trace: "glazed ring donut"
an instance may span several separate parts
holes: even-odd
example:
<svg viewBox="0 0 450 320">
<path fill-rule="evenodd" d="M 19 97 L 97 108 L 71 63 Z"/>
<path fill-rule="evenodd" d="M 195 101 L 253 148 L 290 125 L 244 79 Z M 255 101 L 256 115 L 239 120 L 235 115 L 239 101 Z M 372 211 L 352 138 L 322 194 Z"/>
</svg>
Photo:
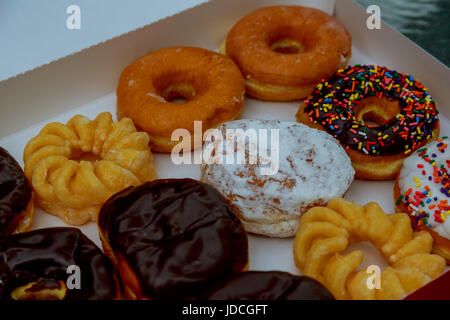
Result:
<svg viewBox="0 0 450 320">
<path fill-rule="evenodd" d="M 314 207 L 302 216 L 299 229 L 294 242 L 294 257 L 296 265 L 305 275 L 316 279 L 329 289 L 336 299 L 348 299 L 363 300 L 367 299 L 388 300 L 400 299 L 437 277 L 443 272 L 446 264 L 445 259 L 438 255 L 431 254 L 433 239 L 427 231 L 413 232 L 409 218 L 405 213 L 386 214 L 377 203 L 371 202 L 362 207 L 343 199 L 334 199 L 325 207 Z M 359 249 L 343 255 L 349 244 L 362 241 L 369 241 L 380 251 L 390 265 L 381 274 L 381 288 L 369 288 L 367 281 L 371 274 L 365 270 L 357 271 L 363 260 L 363 254 Z"/>
<path fill-rule="evenodd" d="M 174 47 L 155 51 L 137 60 L 123 70 L 117 88 L 117 114 L 119 119 L 124 116 L 132 118 L 138 129 L 145 131 L 150 135 L 150 142 L 153 150 L 164 152 L 170 152 L 179 141 L 172 141 L 171 136 L 173 131 L 180 128 L 187 129 L 192 134 L 194 130 L 194 121 L 202 121 L 202 127 L 204 131 L 225 122 L 239 117 L 243 108 L 245 88 L 244 80 L 238 68 L 231 59 L 215 52 L 199 48 L 189 47 Z M 176 98 L 184 98 L 186 103 L 178 103 L 170 102 Z M 196 141 L 192 141 L 192 146 L 202 146 Z"/>
<path fill-rule="evenodd" d="M 450 178 L 449 174 L 450 162 L 448 143 L 449 141 L 447 137 L 443 137 L 426 145 L 404 161 L 403 166 L 396 180 L 394 190 L 394 198 L 397 211 L 406 212 L 410 215 L 413 227 L 418 230 L 426 230 L 432 235 L 434 242 L 433 251 L 438 254 L 446 258 L 447 262 L 450 263 L 450 203 L 448 203 L 450 195 Z"/>
<path fill-rule="evenodd" d="M 339 71 L 329 79 L 322 81 L 305 101 L 296 114 L 297 121 L 326 131 L 337 139 L 345 147 L 355 169 L 357 179 L 382 180 L 394 179 L 401 167 L 404 158 L 408 157 L 411 153 L 439 135 L 439 124 L 438 113 L 435 103 L 424 86 L 410 75 L 398 73 L 385 67 L 369 65 L 356 65 Z M 370 124 L 366 122 L 371 120 L 376 124 Z"/>
<path fill-rule="evenodd" d="M 206 184 L 190 179 L 163 179 L 145 183 L 137 187 L 131 187 L 112 196 L 101 209 L 98 222 L 100 238 L 105 252 L 116 265 L 127 299 L 187 299 L 196 298 L 204 291 L 223 279 L 246 268 L 248 259 L 248 244 L 247 236 L 239 220 L 234 216 L 232 208 L 216 190 Z"/>
<path fill-rule="evenodd" d="M 102 204 L 113 194 L 129 186 L 136 185 L 156 178 L 156 172 L 152 158 L 152 154 L 148 146 L 149 138 L 145 132 L 137 132 L 131 119 L 125 118 L 117 122 L 113 122 L 111 113 L 105 112 L 100 114 L 92 121 L 81 115 L 74 116 L 65 125 L 57 122 L 49 123 L 41 130 L 39 134 L 28 142 L 24 151 L 25 175 L 31 183 L 36 195 L 37 204 L 44 210 L 61 218 L 69 224 L 80 225 L 90 221 L 97 221 L 98 212 Z M 83 155 L 90 155 L 99 159 L 94 161 L 83 160 Z"/>
<path fill-rule="evenodd" d="M 15 159 L 4 149 L 0 146 L 0 239 L 15 233 L 27 231 L 31 226 L 34 208 L 32 189 L 22 169 Z"/>
<path fill-rule="evenodd" d="M 4 242 L 0 242 L 0 300 L 106 300 L 120 298 L 120 291 L 117 279 L 114 274 L 113 265 L 97 246 L 78 229 L 74 228 L 46 228 L 9 236 Z M 70 268 L 74 265 L 79 266 L 79 288 L 69 288 L 67 284 L 77 285 L 76 281 L 72 281 L 68 278 L 76 271 Z"/>
<path fill-rule="evenodd" d="M 231 57 L 239 66 L 246 80 L 247 95 L 263 100 L 284 101 L 303 99 L 308 96 L 320 80 L 331 75 L 339 69 L 345 67 L 351 55 L 351 37 L 343 25 L 331 16 L 317 9 L 299 6 L 273 6 L 259 9 L 246 16 L 236 23 L 227 36 L 226 43 L 222 45 L 221 51 Z"/>
</svg>

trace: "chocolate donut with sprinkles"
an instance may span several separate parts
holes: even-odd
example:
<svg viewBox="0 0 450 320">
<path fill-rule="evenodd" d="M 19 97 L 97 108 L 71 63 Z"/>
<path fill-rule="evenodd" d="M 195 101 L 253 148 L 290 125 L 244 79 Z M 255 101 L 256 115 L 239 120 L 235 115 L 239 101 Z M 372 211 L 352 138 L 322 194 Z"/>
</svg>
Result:
<svg viewBox="0 0 450 320">
<path fill-rule="evenodd" d="M 296 120 L 317 129 L 324 130 L 335 137 L 343 146 L 351 159 L 357 178 L 371 180 L 386 180 L 393 179 L 400 170 L 404 159 L 430 141 L 435 139 L 439 134 L 439 120 L 436 105 L 424 85 L 408 74 L 400 73 L 382 66 L 366 65 L 356 65 L 339 70 L 328 79 L 323 79 L 317 86 L 311 95 L 304 102 L 296 114 Z"/>
<path fill-rule="evenodd" d="M 447 137 L 443 137 L 435 141 L 431 142 L 418 150 L 411 156 L 404 161 L 402 168 L 395 181 L 394 192 L 395 207 L 397 212 L 407 212 L 411 219 L 413 227 L 420 231 L 426 231 L 430 233 L 433 238 L 433 251 L 445 258 L 450 265 L 450 206 L 449 202 L 450 192 L 450 153 L 448 145 L 450 141 Z"/>
</svg>

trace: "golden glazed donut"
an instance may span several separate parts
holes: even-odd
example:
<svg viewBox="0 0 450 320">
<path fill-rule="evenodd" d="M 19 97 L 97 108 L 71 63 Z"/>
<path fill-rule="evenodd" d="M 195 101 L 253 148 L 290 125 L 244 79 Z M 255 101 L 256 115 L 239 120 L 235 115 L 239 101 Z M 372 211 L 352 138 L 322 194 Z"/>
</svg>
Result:
<svg viewBox="0 0 450 320">
<path fill-rule="evenodd" d="M 400 299 L 409 293 L 421 287 L 442 273 L 446 264 L 445 259 L 438 255 L 430 254 L 434 240 L 427 231 L 413 232 L 408 215 L 403 213 L 387 214 L 374 202 L 368 203 L 363 207 L 342 199 L 334 199 L 325 207 L 314 207 L 302 216 L 299 229 L 294 242 L 294 257 L 296 265 L 305 275 L 316 279 L 326 286 L 337 299 Z M 366 282 L 372 274 L 365 270 L 357 271 L 363 259 L 363 253 L 357 250 L 346 254 L 341 254 L 350 244 L 361 241 L 369 241 L 381 252 L 390 265 L 381 274 L 381 288 L 370 289 Z"/>
<path fill-rule="evenodd" d="M 25 175 L 31 183 L 36 195 L 37 204 L 46 211 L 58 216 L 70 224 L 80 225 L 90 221 L 96 221 L 101 206 L 111 195 L 129 186 L 137 185 L 156 178 L 156 172 L 149 146 L 149 138 L 146 133 L 137 131 L 131 119 L 125 118 L 117 122 L 113 122 L 111 113 L 105 112 L 100 114 L 92 121 L 82 115 L 76 115 L 65 124 L 55 122 L 47 124 L 38 135 L 29 141 L 24 150 Z M 93 161 L 79 160 L 87 154 L 100 159 Z"/>
<path fill-rule="evenodd" d="M 139 129 L 149 133 L 152 149 L 163 152 L 170 152 L 179 141 L 172 141 L 171 136 L 173 131 L 180 128 L 188 129 L 191 135 L 194 131 L 194 121 L 202 121 L 202 129 L 206 130 L 222 123 L 239 117 L 243 108 L 245 88 L 244 80 L 238 68 L 232 60 L 225 56 L 205 49 L 190 47 L 174 47 L 155 51 L 137 60 L 123 70 L 117 88 L 117 117 L 130 117 Z M 171 102 L 177 98 L 182 98 L 187 101 L 183 103 Z"/>
<path fill-rule="evenodd" d="M 229 33 L 225 42 L 222 46 L 221 51 L 231 57 L 238 65 L 246 79 L 247 95 L 263 100 L 286 101 L 301 99 L 307 97 L 321 79 L 330 76 L 340 68 L 345 67 L 351 55 L 351 37 L 343 25 L 331 16 L 317 9 L 299 6 L 273 6 L 259 9 L 246 16 L 236 23 Z"/>
</svg>

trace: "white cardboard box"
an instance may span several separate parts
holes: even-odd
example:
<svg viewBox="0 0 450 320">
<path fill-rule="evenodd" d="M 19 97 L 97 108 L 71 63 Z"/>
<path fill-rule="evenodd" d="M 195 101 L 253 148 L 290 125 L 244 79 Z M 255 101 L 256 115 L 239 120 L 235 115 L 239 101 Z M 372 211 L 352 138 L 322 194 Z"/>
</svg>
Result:
<svg viewBox="0 0 450 320">
<path fill-rule="evenodd" d="M 42 126 L 51 121 L 66 121 L 75 114 L 82 114 L 92 118 L 102 111 L 109 111 L 115 115 L 115 89 L 122 69 L 137 58 L 149 52 L 163 47 L 189 45 L 217 50 L 232 25 L 246 14 L 259 7 L 281 3 L 274 0 L 212 0 L 206 3 L 97 45 L 19 76 L 0 82 L 0 145 L 5 148 L 22 164 L 23 150 L 28 140 L 38 133 Z M 353 54 L 349 64 L 378 64 L 413 75 L 427 87 L 438 105 L 441 121 L 441 135 L 450 135 L 449 119 L 450 115 L 449 96 L 450 72 L 443 64 L 403 36 L 384 24 L 380 30 L 367 30 L 366 25 L 367 14 L 365 10 L 350 0 L 337 0 L 333 15 L 346 26 L 353 38 Z M 249 234 L 250 270 L 280 270 L 300 274 L 294 264 L 292 251 L 293 239 L 272 239 Z M 345 198 L 361 204 L 376 200 L 387 212 L 394 212 L 392 181 L 371 182 L 367 181 L 354 181 Z M 294 116 L 301 102 L 280 103 L 264 102 L 246 97 L 243 118 L 295 120 Z M 168 154 L 155 154 L 155 160 L 160 178 L 189 177 L 199 180 L 199 169 L 197 165 L 174 165 Z M 360 249 L 366 254 L 362 267 L 374 264 L 385 267 L 384 259 L 370 244 L 361 243 L 350 246 L 349 250 Z M 65 226 L 61 220 L 38 209 L 33 224 L 34 229 L 52 226 Z M 285 4 L 302 4 L 306 3 L 333 13 L 333 1 L 322 0 L 292 1 L 281 1 Z M 81 228 L 86 235 L 100 246 L 96 224 L 91 223 Z"/>
<path fill-rule="evenodd" d="M 38 0 L 2 0 L 0 4 L 0 81 L 10 78 L 91 46 L 136 29 L 207 1 L 207 0 L 135 0 L 130 1 L 118 0 L 60 0 L 56 1 Z"/>
</svg>

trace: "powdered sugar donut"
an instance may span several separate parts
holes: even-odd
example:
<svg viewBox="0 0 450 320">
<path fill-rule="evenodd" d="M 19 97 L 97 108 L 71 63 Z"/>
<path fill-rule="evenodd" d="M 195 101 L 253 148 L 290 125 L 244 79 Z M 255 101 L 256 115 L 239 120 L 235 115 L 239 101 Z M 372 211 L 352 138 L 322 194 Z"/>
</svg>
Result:
<svg viewBox="0 0 450 320">
<path fill-rule="evenodd" d="M 396 210 L 402 212 L 408 212 L 411 218 L 414 229 L 429 231 L 433 238 L 433 251 L 447 259 L 450 263 L 450 204 L 448 203 L 450 194 L 450 178 L 449 174 L 450 164 L 450 152 L 448 146 L 449 140 L 446 136 L 426 145 L 404 161 L 403 166 L 396 180 L 394 191 L 394 197 L 396 201 Z"/>
<path fill-rule="evenodd" d="M 326 204 L 330 199 L 344 195 L 354 178 L 354 172 L 349 158 L 344 150 L 334 138 L 322 131 L 294 122 L 271 120 L 245 120 L 230 121 L 216 128 L 224 137 L 234 129 L 235 135 L 240 129 L 246 136 L 243 150 L 239 150 L 239 142 L 233 145 L 237 155 L 234 159 L 238 160 L 240 155 L 246 160 L 244 164 L 220 162 L 216 159 L 226 159 L 226 153 L 231 150 L 224 139 L 222 151 L 215 151 L 214 155 L 216 163 L 201 164 L 201 180 L 213 186 L 223 194 L 235 209 L 235 212 L 242 222 L 247 231 L 274 237 L 287 237 L 294 236 L 297 230 L 301 214 L 313 206 Z M 251 147 L 257 147 L 256 163 L 249 163 L 252 158 Z M 271 167 L 273 174 L 265 174 L 263 168 Z M 257 134 L 258 142 L 252 141 L 252 131 Z M 206 143 L 204 151 L 211 145 Z"/>
</svg>

